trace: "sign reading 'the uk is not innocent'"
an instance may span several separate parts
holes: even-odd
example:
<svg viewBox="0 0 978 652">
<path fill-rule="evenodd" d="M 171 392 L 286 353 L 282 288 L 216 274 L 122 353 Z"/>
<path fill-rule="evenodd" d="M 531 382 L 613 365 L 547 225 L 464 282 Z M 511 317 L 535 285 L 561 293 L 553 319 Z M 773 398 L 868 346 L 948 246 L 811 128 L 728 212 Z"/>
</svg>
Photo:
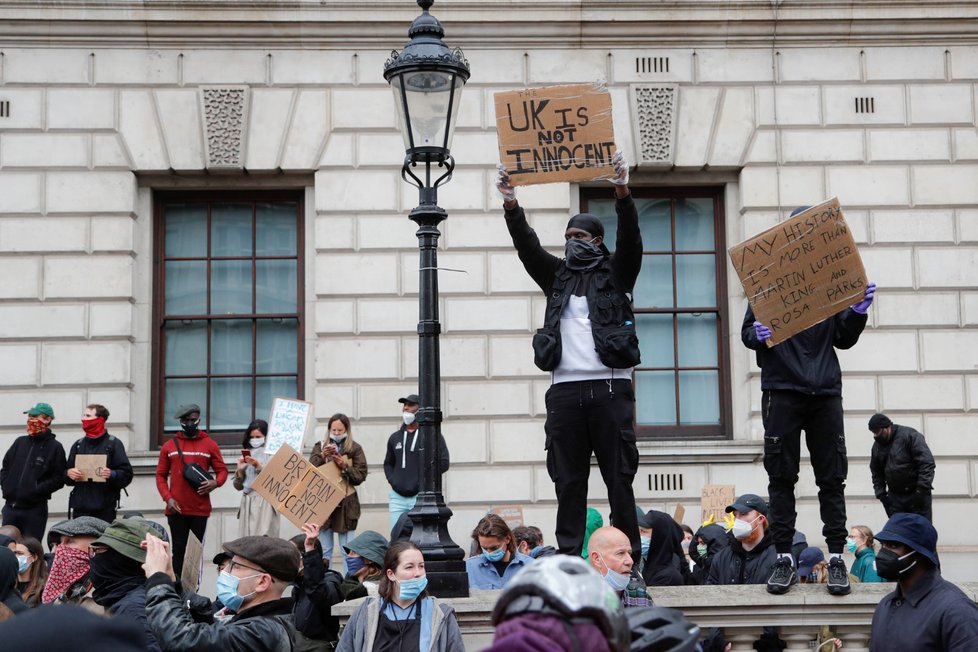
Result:
<svg viewBox="0 0 978 652">
<path fill-rule="evenodd" d="M 815 206 L 729 249 L 730 259 L 741 280 L 756 319 L 770 328 L 772 333 L 767 346 L 773 346 L 808 328 L 829 318 L 862 299 L 867 283 L 866 274 L 851 232 L 844 218 L 838 199 L 834 198 Z"/>
</svg>

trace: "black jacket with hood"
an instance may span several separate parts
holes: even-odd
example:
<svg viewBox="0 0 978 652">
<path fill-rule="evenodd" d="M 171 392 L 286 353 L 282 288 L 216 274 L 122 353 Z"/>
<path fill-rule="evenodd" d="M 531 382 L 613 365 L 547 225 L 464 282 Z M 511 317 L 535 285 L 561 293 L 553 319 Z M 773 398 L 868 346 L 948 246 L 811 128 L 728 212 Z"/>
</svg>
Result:
<svg viewBox="0 0 978 652">
<path fill-rule="evenodd" d="M 402 496 L 409 497 L 417 495 L 421 488 L 421 464 L 423 460 L 423 441 L 419 429 L 409 433 L 404 425 L 392 434 L 388 440 L 384 464 L 384 470 L 388 482 L 394 491 Z M 448 447 L 443 436 L 439 435 L 439 453 L 438 472 L 443 475 L 448 469 L 450 464 Z"/>
<path fill-rule="evenodd" d="M 80 512 L 88 513 L 111 509 L 119 502 L 120 491 L 131 483 L 133 478 L 133 470 L 122 441 L 106 432 L 98 437 L 92 438 L 87 436 L 79 439 L 71 446 L 68 457 L 67 468 L 74 468 L 76 455 L 85 455 L 102 454 L 106 455 L 106 466 L 115 473 L 103 483 L 74 481 L 65 474 L 65 483 L 73 487 L 69 499 L 69 509 L 73 512 Z"/>
<path fill-rule="evenodd" d="M 749 551 L 744 549 L 741 542 L 735 539 L 730 542 L 729 546 L 721 550 L 712 560 L 706 583 L 711 585 L 748 584 L 765 584 L 768 580 L 777 557 L 770 531 L 767 531 L 756 547 Z"/>
<path fill-rule="evenodd" d="M 4 499 L 14 507 L 23 508 L 39 507 L 47 503 L 53 493 L 63 487 L 67 467 L 64 449 L 50 430 L 33 436 L 25 435 L 17 438 L 5 454 L 0 472 L 0 485 Z"/>
<path fill-rule="evenodd" d="M 651 525 L 652 537 L 648 553 L 643 566 L 642 576 L 647 586 L 680 586 L 694 583 L 682 547 L 683 531 L 670 515 L 651 509 L 644 518 Z"/>
<path fill-rule="evenodd" d="M 694 562 L 695 567 L 692 573 L 694 579 L 697 584 L 706 584 L 710 567 L 713 561 L 722 550 L 729 546 L 733 538 L 721 525 L 715 523 L 701 527 L 690 542 L 688 548 L 690 559 Z M 700 555 L 697 546 L 697 542 L 701 537 L 707 546 L 707 555 Z"/>
</svg>

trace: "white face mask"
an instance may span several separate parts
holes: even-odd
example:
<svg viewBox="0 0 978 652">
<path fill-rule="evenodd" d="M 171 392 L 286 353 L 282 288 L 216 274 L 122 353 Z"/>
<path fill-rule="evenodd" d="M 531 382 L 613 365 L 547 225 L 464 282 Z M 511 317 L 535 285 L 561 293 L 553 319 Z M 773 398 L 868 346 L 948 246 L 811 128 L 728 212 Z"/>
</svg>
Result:
<svg viewBox="0 0 978 652">
<path fill-rule="evenodd" d="M 757 516 L 756 518 L 750 521 L 745 521 L 741 519 L 735 519 L 731 532 L 736 539 L 742 540 L 748 537 L 753 532 L 753 525 L 761 516 Z"/>
<path fill-rule="evenodd" d="M 259 448 L 263 446 L 265 442 L 265 438 L 251 438 L 249 441 L 251 448 Z"/>
<path fill-rule="evenodd" d="M 347 438 L 347 434 L 337 435 L 332 435 L 331 433 L 330 438 L 334 443 L 339 443 L 343 442 Z"/>
<path fill-rule="evenodd" d="M 404 425 L 410 425 L 414 423 L 416 419 L 415 413 L 409 412 L 402 412 L 402 418 Z"/>
</svg>

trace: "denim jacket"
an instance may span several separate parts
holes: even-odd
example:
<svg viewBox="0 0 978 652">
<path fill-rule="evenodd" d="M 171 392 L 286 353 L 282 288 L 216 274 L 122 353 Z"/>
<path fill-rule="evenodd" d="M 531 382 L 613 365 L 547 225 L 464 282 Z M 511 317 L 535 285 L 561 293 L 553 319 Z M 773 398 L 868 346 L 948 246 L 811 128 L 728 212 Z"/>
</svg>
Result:
<svg viewBox="0 0 978 652">
<path fill-rule="evenodd" d="M 481 554 L 466 560 L 466 568 L 469 579 L 469 588 L 474 589 L 501 589 L 525 566 L 535 561 L 534 559 L 517 551 L 504 571 L 501 578 L 494 565 L 485 559 Z"/>
</svg>

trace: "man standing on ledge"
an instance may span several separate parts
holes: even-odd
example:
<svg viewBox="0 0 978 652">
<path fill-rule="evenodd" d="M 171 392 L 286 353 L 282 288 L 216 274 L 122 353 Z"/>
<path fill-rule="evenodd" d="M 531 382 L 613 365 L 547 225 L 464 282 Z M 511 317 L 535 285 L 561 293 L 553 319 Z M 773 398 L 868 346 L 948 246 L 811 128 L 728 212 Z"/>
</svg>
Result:
<svg viewBox="0 0 978 652">
<path fill-rule="evenodd" d="M 641 361 L 632 308 L 632 291 L 642 264 L 642 242 L 636 209 L 628 187 L 628 166 L 619 152 L 613 158 L 616 174 L 610 181 L 614 184 L 618 220 L 616 250 L 613 255 L 604 244 L 604 226 L 597 216 L 585 212 L 570 219 L 565 232 L 565 259 L 547 253 L 518 203 L 508 172 L 500 166 L 496 187 L 503 197 L 507 227 L 524 268 L 548 298 L 543 326 L 532 339 L 536 366 L 552 373 L 552 385 L 546 395 L 547 418 L 545 428 L 548 472 L 554 482 L 558 504 L 556 535 L 560 553 L 580 556 L 582 550 L 591 455 L 593 450 L 607 489 L 613 523 L 628 536 L 634 560 L 640 557 L 640 544 L 632 485 L 639 459 L 634 430 L 634 394 L 631 379 L 632 368 Z"/>
<path fill-rule="evenodd" d="M 742 342 L 756 353 L 756 361 L 761 370 L 762 418 L 764 429 L 764 466 L 769 476 L 770 522 L 777 558 L 767 584 L 768 591 L 777 594 L 786 593 L 798 580 L 795 561 L 791 553 L 796 517 L 794 488 L 798 480 L 800 457 L 800 434 L 804 430 L 816 482 L 823 530 L 829 553 L 827 590 L 834 595 L 847 595 L 850 591 L 848 572 L 842 557 L 847 535 L 844 491 L 848 468 L 843 419 L 841 370 L 835 349 L 848 349 L 855 345 L 867 322 L 867 312 L 874 299 L 875 283 L 869 283 L 860 302 L 772 347 L 765 342 L 773 335 L 770 328 L 757 320 L 749 305 L 742 326 Z M 797 215 L 810 207 L 797 207 L 791 215 Z"/>
</svg>

